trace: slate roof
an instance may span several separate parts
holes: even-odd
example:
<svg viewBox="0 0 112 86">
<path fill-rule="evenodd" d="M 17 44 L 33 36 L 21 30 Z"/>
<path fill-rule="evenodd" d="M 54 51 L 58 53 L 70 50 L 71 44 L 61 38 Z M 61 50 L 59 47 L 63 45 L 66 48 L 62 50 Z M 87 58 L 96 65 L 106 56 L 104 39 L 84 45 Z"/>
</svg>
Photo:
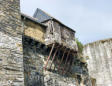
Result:
<svg viewBox="0 0 112 86">
<path fill-rule="evenodd" d="M 50 20 L 54 20 L 58 22 L 62 25 L 68 28 L 74 32 L 76 32 L 74 30 L 69 27 L 65 25 L 61 22 L 53 17 L 42 10 L 38 8 L 37 8 L 33 16 L 36 20 L 37 19 L 38 22 L 42 23 Z"/>
<path fill-rule="evenodd" d="M 42 9 L 37 8 L 33 16 L 35 18 L 40 22 L 41 22 L 54 18 L 52 17 L 48 14 L 41 10 Z"/>
<path fill-rule="evenodd" d="M 37 21 L 38 20 L 34 18 L 23 13 L 21 13 L 21 17 L 24 18 L 31 20 L 31 21 L 40 25 L 44 27 L 48 27 L 43 24 Z"/>
</svg>

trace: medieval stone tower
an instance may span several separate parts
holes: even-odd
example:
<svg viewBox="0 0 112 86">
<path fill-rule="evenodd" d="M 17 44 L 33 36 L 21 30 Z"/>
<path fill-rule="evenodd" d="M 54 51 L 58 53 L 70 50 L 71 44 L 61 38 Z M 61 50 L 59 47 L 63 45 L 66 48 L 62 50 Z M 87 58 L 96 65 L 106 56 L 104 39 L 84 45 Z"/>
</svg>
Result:
<svg viewBox="0 0 112 86">
<path fill-rule="evenodd" d="M 21 21 L 20 8 L 20 0 L 0 0 L 0 86 L 24 86 L 24 82 L 23 67 L 23 59 L 22 38 L 22 32 L 23 30 Z"/>
</svg>

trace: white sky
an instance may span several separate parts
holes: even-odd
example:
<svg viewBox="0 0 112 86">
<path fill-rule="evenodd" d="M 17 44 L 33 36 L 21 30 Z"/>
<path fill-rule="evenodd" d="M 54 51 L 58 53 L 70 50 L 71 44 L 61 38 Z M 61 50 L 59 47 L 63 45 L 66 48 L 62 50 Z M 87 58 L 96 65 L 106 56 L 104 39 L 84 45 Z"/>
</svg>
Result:
<svg viewBox="0 0 112 86">
<path fill-rule="evenodd" d="M 20 0 L 21 2 L 20 1 L 21 8 L 21 12 L 26 14 L 32 16 L 36 9 L 37 8 L 39 8 L 43 10 L 52 16 L 56 18 L 68 26 L 75 30 L 76 30 L 76 36 L 81 42 L 85 44 L 91 42 L 98 40 L 104 39 L 107 38 L 112 38 L 112 0 Z"/>
</svg>

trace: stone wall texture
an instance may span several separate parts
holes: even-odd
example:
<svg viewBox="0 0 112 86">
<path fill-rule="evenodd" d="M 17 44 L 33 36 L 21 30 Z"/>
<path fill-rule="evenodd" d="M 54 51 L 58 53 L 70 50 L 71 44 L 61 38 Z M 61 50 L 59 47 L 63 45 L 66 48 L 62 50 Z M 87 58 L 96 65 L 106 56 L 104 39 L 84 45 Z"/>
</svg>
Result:
<svg viewBox="0 0 112 86">
<path fill-rule="evenodd" d="M 20 9 L 19 2 L 20 4 L 19 0 L 0 0 L 0 86 L 24 86 L 24 82 L 23 67 L 23 59 L 22 42 L 22 31 L 23 31 L 22 29 L 21 22 Z"/>
<path fill-rule="evenodd" d="M 97 86 L 112 86 L 112 39 L 105 39 L 107 40 L 103 40 L 88 44 L 84 46 L 84 50 L 83 53 L 85 57 L 86 55 L 89 59 L 88 60 L 88 67 L 90 75 L 91 76 L 96 79 L 96 82 Z"/>
<path fill-rule="evenodd" d="M 24 36 L 23 37 L 23 45 L 24 43 L 23 48 L 24 64 L 24 74 L 25 82 L 25 86 L 38 86 L 36 85 L 41 86 L 77 86 L 76 83 L 76 79 L 74 78 L 69 77 L 65 77 L 59 74 L 57 73 L 59 72 L 54 71 L 56 72 L 52 72 L 48 70 L 45 71 L 43 68 L 44 68 L 46 61 L 47 58 L 49 54 L 49 49 L 48 51 L 46 47 L 45 49 L 46 46 L 40 43 L 39 42 L 32 39 L 28 37 Z"/>
<path fill-rule="evenodd" d="M 75 63 L 76 65 L 73 72 L 77 77 L 73 77 L 69 76 L 66 74 L 64 75 L 59 73 L 57 68 L 60 60 L 60 55 L 59 57 L 57 56 L 58 59 L 52 64 L 53 65 L 51 69 L 54 69 L 54 67 L 56 71 L 52 71 L 48 69 L 46 71 L 44 70 L 43 69 L 46 63 L 46 60 L 49 54 L 51 48 L 50 48 L 42 43 L 38 41 L 34 38 L 32 40 L 31 36 L 34 37 L 29 32 L 30 35 L 26 36 L 23 33 L 24 28 L 25 30 L 25 25 L 22 23 L 25 21 L 21 20 L 20 7 L 20 0 L 0 0 L 0 86 L 91 86 L 91 84 L 89 78 L 88 71 L 86 66 L 78 60 L 79 61 L 75 60 Z M 37 29 L 40 31 L 35 31 L 33 27 L 30 30 L 33 35 L 36 35 L 36 37 L 39 38 L 39 36 L 37 36 L 38 32 L 40 32 L 41 28 L 37 27 Z M 70 67 L 63 68 L 68 70 L 68 68 L 70 69 L 74 63 L 70 61 Z M 44 34 L 42 32 L 42 36 L 41 34 L 40 38 L 43 37 Z M 51 63 L 51 59 L 49 62 Z M 32 33 L 35 32 L 35 34 Z M 53 55 L 50 56 L 53 57 Z M 48 66 L 50 66 L 49 63 Z M 78 73 L 78 74 L 76 73 L 77 71 Z M 82 72 L 83 70 L 83 74 Z"/>
<path fill-rule="evenodd" d="M 47 68 L 46 70 L 44 69 L 47 59 L 48 56 L 51 48 L 50 48 L 43 44 L 27 36 L 23 35 L 23 51 L 24 63 L 23 61 L 24 65 L 24 78 L 25 86 L 38 86 L 36 85 L 41 86 L 95 86 L 91 84 L 91 82 L 88 72 L 86 64 L 82 63 L 79 61 L 75 59 L 74 60 L 75 66 L 73 63 L 71 70 L 71 75 L 70 73 L 69 75 L 70 71 L 67 73 L 65 74 L 61 72 L 63 72 L 62 68 L 65 66 L 62 64 L 60 70 L 58 68 L 59 64 L 59 56 L 58 58 L 56 54 L 56 58 L 53 63 L 51 68 L 50 70 L 51 60 L 50 58 L 49 62 L 47 66 Z M 53 57 L 53 55 L 51 55 L 51 59 Z M 58 60 L 56 60 L 57 58 Z"/>
</svg>

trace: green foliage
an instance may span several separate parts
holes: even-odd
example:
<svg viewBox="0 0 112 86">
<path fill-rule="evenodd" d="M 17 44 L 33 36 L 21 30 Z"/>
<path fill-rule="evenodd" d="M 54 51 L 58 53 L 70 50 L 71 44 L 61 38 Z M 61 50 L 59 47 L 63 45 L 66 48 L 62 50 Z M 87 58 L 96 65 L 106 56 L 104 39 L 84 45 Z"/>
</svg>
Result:
<svg viewBox="0 0 112 86">
<path fill-rule="evenodd" d="M 78 48 L 78 52 L 81 53 L 82 53 L 83 49 L 83 45 L 78 39 L 77 37 L 76 40 L 75 38 Z"/>
</svg>

